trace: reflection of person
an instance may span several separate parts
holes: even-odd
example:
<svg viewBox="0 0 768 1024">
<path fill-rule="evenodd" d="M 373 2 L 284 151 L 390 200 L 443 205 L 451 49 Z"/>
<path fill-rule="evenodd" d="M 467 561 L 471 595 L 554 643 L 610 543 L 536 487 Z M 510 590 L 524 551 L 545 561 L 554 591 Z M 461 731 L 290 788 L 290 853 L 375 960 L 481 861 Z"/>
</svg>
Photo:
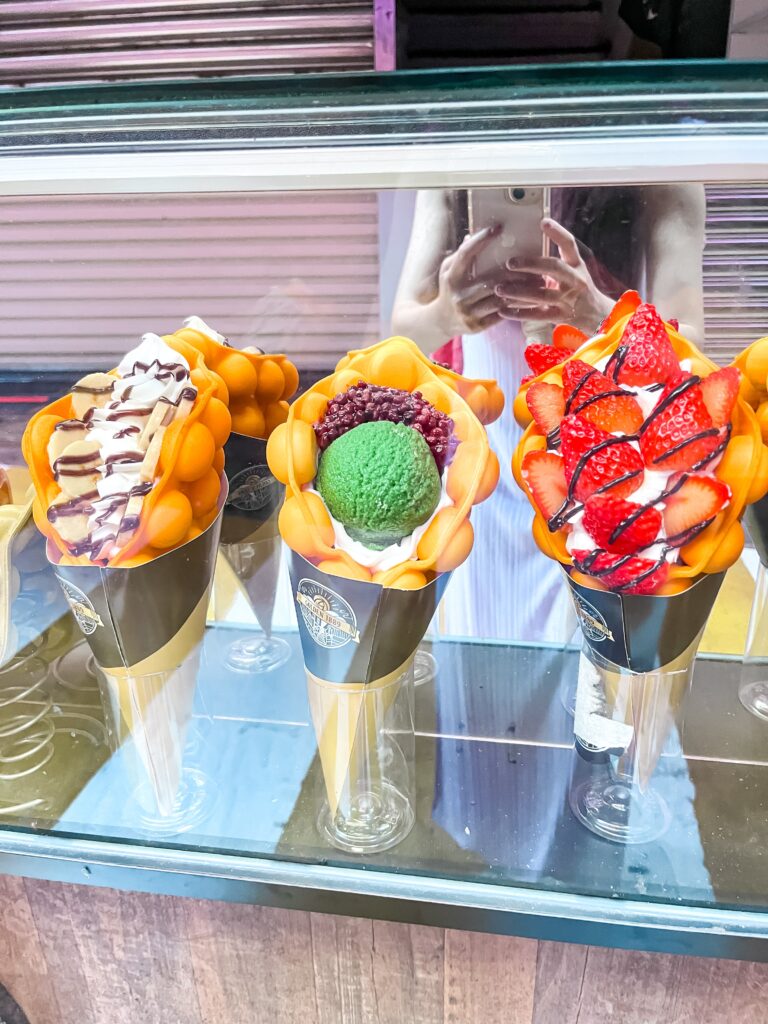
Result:
<svg viewBox="0 0 768 1024">
<path fill-rule="evenodd" d="M 493 244 L 499 227 L 492 224 L 462 239 L 468 222 L 466 194 L 428 191 L 418 193 L 410 242 L 393 309 L 393 330 L 411 337 L 427 352 L 460 335 L 465 376 L 497 379 L 508 399 L 504 415 L 488 428 L 489 439 L 500 460 L 502 475 L 496 494 L 473 512 L 475 544 L 471 558 L 458 571 L 446 598 L 444 624 L 449 633 L 531 640 L 562 641 L 567 597 L 555 566 L 544 563 L 530 536 L 530 511 L 526 498 L 512 481 L 510 463 L 519 434 L 510 409 L 521 378 L 529 372 L 522 355 L 526 339 L 546 340 L 554 322 L 568 322 L 592 334 L 625 288 L 635 288 L 666 317 L 678 317 L 683 334 L 699 342 L 703 331 L 702 269 L 705 204 L 703 187 L 683 185 L 552 190 L 552 217 L 542 221 L 542 228 L 559 255 L 511 261 L 503 271 L 475 278 L 472 267 L 479 252 Z M 489 580 L 509 582 L 506 592 L 488 586 Z M 500 557 L 510 567 L 510 574 L 498 574 Z"/>
</svg>

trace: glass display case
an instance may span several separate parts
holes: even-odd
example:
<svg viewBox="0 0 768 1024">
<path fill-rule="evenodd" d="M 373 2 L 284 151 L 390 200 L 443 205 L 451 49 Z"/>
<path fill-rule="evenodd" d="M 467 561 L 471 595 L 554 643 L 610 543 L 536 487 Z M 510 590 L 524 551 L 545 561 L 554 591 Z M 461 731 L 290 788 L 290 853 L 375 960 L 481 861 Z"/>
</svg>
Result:
<svg viewBox="0 0 768 1024">
<path fill-rule="evenodd" d="M 564 321 L 593 337 L 621 294 L 635 289 L 720 367 L 767 333 L 768 91 L 762 66 L 694 63 L 293 78 L 3 91 L 0 106 L 0 311 L 1 462 L 0 869 L 5 873 L 582 942 L 762 960 L 768 956 L 768 726 L 765 708 L 765 511 L 750 513 L 745 549 L 699 599 L 653 627 L 676 651 L 615 673 L 590 651 L 611 626 L 531 539 L 533 512 L 510 468 L 521 433 L 513 415 L 526 342 L 548 346 L 554 325 Z M 337 394 L 357 382 L 346 354 L 404 334 L 419 347 L 397 349 L 389 373 L 365 379 L 407 391 L 447 389 L 474 413 L 501 468 L 496 490 L 471 512 L 474 541 L 467 560 L 427 576 L 429 602 L 371 583 L 374 568 L 353 580 L 281 541 L 277 523 L 286 485 L 305 495 L 310 478 L 280 477 L 267 435 L 334 374 Z M 56 515 L 32 514 L 28 461 L 36 464 L 47 407 L 69 393 L 92 396 L 145 334 L 176 337 L 187 317 L 201 317 L 214 345 L 185 353 L 198 398 L 224 378 L 235 434 L 214 434 L 207 463 L 200 437 L 185 456 L 221 473 L 214 451 L 224 446 L 230 495 L 194 491 L 185 527 L 123 565 L 77 564 L 85 548 L 55 547 Z M 248 353 L 262 409 L 248 411 L 223 338 Z M 367 666 L 336 678 L 331 648 L 363 650 Z M 167 477 L 193 484 L 207 478 L 180 465 L 179 445 L 159 463 Z M 481 260 L 492 256 L 498 235 L 513 254 L 496 252 L 492 286 L 479 290 Z M 752 356 L 748 371 L 758 420 L 765 418 Z M 493 228 L 505 208 L 515 209 L 516 233 Z M 497 381 L 507 403 L 489 413 L 490 381 Z M 534 290 L 522 269 L 544 258 Z M 306 655 L 312 641 L 324 648 L 320 667 Z M 83 432 L 77 474 L 92 455 Z"/>
</svg>

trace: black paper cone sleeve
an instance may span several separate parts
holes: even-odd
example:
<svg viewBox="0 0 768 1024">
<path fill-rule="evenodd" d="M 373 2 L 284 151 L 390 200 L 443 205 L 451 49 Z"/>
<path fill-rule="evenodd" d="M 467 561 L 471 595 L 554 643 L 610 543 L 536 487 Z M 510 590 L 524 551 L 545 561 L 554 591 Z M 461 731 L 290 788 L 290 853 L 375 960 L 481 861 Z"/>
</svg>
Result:
<svg viewBox="0 0 768 1024">
<path fill-rule="evenodd" d="M 691 586 L 678 594 L 666 596 L 621 594 L 593 589 L 574 581 L 567 567 L 563 567 L 576 613 L 586 642 L 596 655 L 633 672 L 649 672 L 670 664 L 688 649 L 705 626 L 724 578 L 724 573 L 703 575 Z"/>
</svg>

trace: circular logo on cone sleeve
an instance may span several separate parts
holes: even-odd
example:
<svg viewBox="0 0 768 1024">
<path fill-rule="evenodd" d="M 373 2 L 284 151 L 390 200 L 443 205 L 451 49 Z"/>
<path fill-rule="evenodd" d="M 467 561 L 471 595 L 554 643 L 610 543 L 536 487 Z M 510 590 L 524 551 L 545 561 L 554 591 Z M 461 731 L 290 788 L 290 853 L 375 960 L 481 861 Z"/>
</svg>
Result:
<svg viewBox="0 0 768 1024">
<path fill-rule="evenodd" d="M 86 594 L 76 586 L 58 576 L 57 577 L 62 589 L 80 629 L 86 635 L 92 634 L 99 626 L 103 626 L 103 622 Z"/>
<path fill-rule="evenodd" d="M 229 481 L 230 487 L 229 495 L 226 504 L 243 511 L 256 512 L 276 504 L 279 498 L 279 485 L 266 464 L 249 466 L 235 474 Z"/>
<path fill-rule="evenodd" d="M 613 642 L 614 638 L 602 613 L 593 605 L 576 592 L 572 590 L 574 605 L 582 630 L 586 638 L 595 643 L 599 643 L 609 639 Z"/>
<path fill-rule="evenodd" d="M 330 649 L 340 648 L 352 642 L 359 643 L 360 639 L 355 615 L 351 607 L 340 595 L 314 580 L 303 578 L 298 584 L 296 598 L 305 625 L 313 640 L 320 646 Z"/>
</svg>

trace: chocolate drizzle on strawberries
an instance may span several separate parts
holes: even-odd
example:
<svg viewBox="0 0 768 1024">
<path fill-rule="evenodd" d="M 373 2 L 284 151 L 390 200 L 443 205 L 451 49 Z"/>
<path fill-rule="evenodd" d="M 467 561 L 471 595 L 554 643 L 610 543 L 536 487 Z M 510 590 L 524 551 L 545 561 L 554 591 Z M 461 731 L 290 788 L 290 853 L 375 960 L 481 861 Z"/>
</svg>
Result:
<svg viewBox="0 0 768 1024">
<path fill-rule="evenodd" d="M 738 392 L 738 371 L 728 367 L 703 377 L 682 369 L 664 325 L 653 307 L 641 305 L 628 319 L 621 340 L 602 370 L 573 356 L 545 379 L 531 382 L 524 397 L 540 433 L 546 440 L 546 450 L 530 448 L 522 459 L 522 473 L 532 499 L 551 533 L 568 532 L 567 550 L 576 569 L 603 582 L 613 593 L 652 594 L 667 580 L 670 565 L 682 559 L 678 553 L 715 522 L 733 498 L 729 485 L 715 476 L 712 468 L 727 449 L 733 430 L 731 415 Z M 543 353 L 535 352 L 543 367 L 548 362 Z"/>
</svg>

